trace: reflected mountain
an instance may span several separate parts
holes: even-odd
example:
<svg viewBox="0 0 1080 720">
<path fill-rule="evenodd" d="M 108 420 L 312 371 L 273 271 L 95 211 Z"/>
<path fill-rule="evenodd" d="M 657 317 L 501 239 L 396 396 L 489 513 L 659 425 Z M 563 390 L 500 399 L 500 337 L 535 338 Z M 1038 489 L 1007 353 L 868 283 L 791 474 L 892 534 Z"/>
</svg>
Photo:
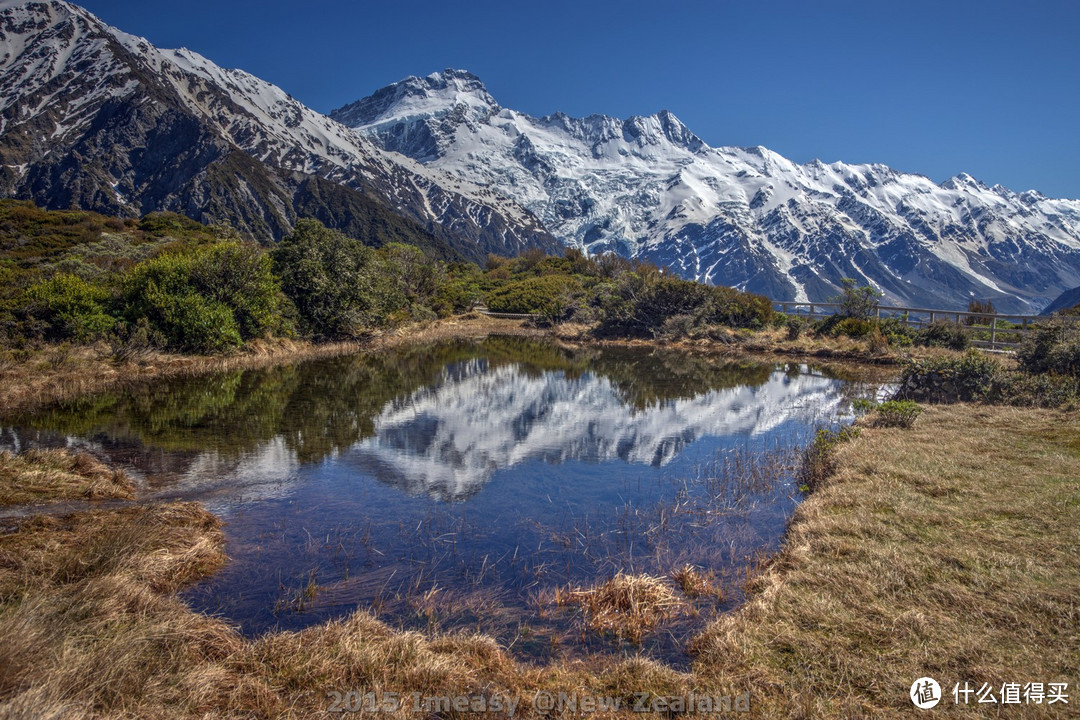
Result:
<svg viewBox="0 0 1080 720">
<path fill-rule="evenodd" d="M 229 372 L 90 397 L 27 416 L 9 418 L 0 439 L 0 448 L 60 445 L 87 448 L 132 471 L 151 495 L 197 497 L 221 506 L 229 497 L 249 500 L 287 496 L 309 467 L 337 460 L 414 495 L 455 502 L 476 493 L 498 470 L 530 461 L 622 462 L 662 467 L 694 441 L 707 436 L 761 433 L 795 418 L 807 424 L 835 416 L 844 383 L 801 366 L 719 361 L 712 357 L 651 348 L 572 349 L 520 337 L 491 337 L 478 341 L 455 341 L 314 361 L 266 369 Z"/>
<path fill-rule="evenodd" d="M 774 370 L 761 383 L 705 392 L 691 397 L 665 400 L 639 410 L 629 403 L 623 390 L 610 378 L 590 372 L 573 377 L 557 371 L 533 374 L 516 365 L 494 366 L 480 358 L 446 368 L 438 382 L 387 404 L 374 421 L 375 434 L 342 455 L 344 460 L 411 494 L 424 494 L 442 501 L 463 500 L 478 491 L 498 471 L 535 459 L 557 464 L 568 460 L 606 462 L 615 460 L 658 467 L 666 465 L 687 446 L 703 436 L 754 435 L 770 431 L 792 420 L 810 426 L 835 417 L 843 400 L 838 381 L 804 370 L 797 373 Z"/>
</svg>

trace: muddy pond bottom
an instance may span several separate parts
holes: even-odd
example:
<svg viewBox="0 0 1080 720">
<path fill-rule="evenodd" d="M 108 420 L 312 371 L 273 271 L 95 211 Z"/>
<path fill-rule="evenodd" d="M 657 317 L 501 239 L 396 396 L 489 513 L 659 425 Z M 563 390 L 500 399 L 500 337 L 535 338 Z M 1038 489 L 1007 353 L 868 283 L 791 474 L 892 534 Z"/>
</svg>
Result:
<svg viewBox="0 0 1080 720">
<path fill-rule="evenodd" d="M 656 349 L 569 350 L 519 338 L 493 337 L 225 374 L 88 399 L 69 407 L 23 418 L 2 433 L 4 446 L 65 445 L 87 448 L 127 468 L 141 480 L 142 498 L 199 500 L 224 519 L 229 564 L 182 595 L 195 609 L 225 617 L 249 634 L 303 627 L 366 609 L 394 627 L 435 631 L 478 631 L 491 635 L 519 657 L 536 660 L 601 653 L 640 653 L 680 666 L 688 662 L 684 646 L 710 619 L 740 603 L 752 568 L 779 547 L 788 520 L 801 495 L 794 475 L 800 449 L 817 430 L 847 419 L 853 398 L 873 396 L 877 389 L 798 364 L 749 364 Z M 637 587 L 653 605 L 638 618 Z M 599 593 L 588 591 L 617 577 Z"/>
</svg>

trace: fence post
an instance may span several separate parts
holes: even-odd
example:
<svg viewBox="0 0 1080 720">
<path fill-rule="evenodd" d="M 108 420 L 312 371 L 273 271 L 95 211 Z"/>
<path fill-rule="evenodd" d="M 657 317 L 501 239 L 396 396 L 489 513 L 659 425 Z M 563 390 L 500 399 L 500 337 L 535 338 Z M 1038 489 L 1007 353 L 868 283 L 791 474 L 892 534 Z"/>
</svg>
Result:
<svg viewBox="0 0 1080 720">
<path fill-rule="evenodd" d="M 996 350 L 996 330 L 997 318 L 996 316 L 991 319 L 991 350 Z"/>
</svg>

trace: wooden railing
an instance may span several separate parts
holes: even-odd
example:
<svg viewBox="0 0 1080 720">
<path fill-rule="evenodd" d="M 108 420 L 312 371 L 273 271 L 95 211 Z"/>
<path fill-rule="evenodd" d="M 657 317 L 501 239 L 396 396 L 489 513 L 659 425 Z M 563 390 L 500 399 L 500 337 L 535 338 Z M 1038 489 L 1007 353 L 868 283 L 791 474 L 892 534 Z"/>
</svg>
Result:
<svg viewBox="0 0 1080 720">
<path fill-rule="evenodd" d="M 1032 332 L 1034 323 L 1048 320 L 1050 316 L 960 311 L 884 305 L 877 305 L 874 313 L 877 318 L 898 318 L 905 326 L 921 328 L 939 321 L 952 321 L 971 335 L 974 346 L 992 349 L 1013 348 L 1020 345 L 1024 336 Z M 820 319 L 836 314 L 841 307 L 840 303 L 818 302 L 773 301 L 773 306 L 786 314 L 796 314 L 809 319 Z M 1075 328 L 1080 318 L 1067 315 L 1062 324 L 1062 334 L 1066 332 L 1066 327 Z"/>
</svg>

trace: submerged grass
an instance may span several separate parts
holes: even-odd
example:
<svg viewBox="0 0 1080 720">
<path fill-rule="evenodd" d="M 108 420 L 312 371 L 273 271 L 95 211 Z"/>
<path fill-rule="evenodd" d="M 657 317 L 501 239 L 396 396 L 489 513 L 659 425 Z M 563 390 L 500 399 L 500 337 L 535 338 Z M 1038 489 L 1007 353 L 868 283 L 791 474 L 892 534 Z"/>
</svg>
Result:
<svg viewBox="0 0 1080 720">
<path fill-rule="evenodd" d="M 130 479 L 122 472 L 108 468 L 88 453 L 59 449 L 47 450 L 31 449 L 19 454 L 0 452 L 0 506 L 59 500 L 86 499 L 132 499 L 134 488 Z"/>
</svg>

